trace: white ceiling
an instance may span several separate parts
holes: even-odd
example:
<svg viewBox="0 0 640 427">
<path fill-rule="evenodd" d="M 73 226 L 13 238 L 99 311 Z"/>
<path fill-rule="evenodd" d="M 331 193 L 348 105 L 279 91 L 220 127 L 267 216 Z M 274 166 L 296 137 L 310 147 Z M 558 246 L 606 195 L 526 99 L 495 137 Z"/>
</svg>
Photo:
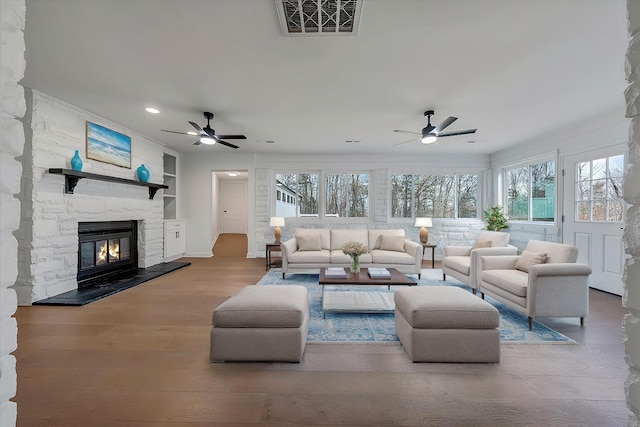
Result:
<svg viewBox="0 0 640 427">
<path fill-rule="evenodd" d="M 491 153 L 517 143 L 530 142 L 554 131 L 624 106 L 624 57 L 627 46 L 626 0 L 364 0 L 357 37 L 286 37 L 282 33 L 273 0 L 26 0 L 26 73 L 23 84 L 111 120 L 181 152 L 233 151 L 224 146 L 192 146 L 193 137 L 164 133 L 159 130 L 191 131 L 190 120 L 205 126 L 204 111 L 214 112 L 213 129 L 222 134 L 245 133 L 247 141 L 237 141 L 239 152 L 280 153 L 450 153 L 454 152 Z M 437 146 L 425 146 L 417 142 L 393 146 L 412 137 L 392 132 L 395 128 L 418 132 L 426 123 L 422 112 L 435 108 L 434 125 L 451 115 L 460 118 L 447 131 L 478 127 L 476 134 L 441 139 Z M 147 106 L 156 106 L 162 113 L 153 116 L 143 110 Z"/>
</svg>

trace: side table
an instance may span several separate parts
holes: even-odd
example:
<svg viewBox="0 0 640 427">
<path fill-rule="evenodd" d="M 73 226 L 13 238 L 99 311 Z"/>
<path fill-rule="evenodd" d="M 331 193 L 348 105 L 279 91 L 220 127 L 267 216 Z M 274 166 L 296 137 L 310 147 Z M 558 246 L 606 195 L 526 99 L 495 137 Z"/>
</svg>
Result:
<svg viewBox="0 0 640 427">
<path fill-rule="evenodd" d="M 423 250 L 423 256 L 424 258 L 424 253 L 426 248 L 431 248 L 431 253 L 432 269 L 435 268 L 435 249 L 437 246 L 437 244 L 427 243 L 422 243 L 421 241 L 421 243 Z"/>
<path fill-rule="evenodd" d="M 267 271 L 272 267 L 281 267 L 281 260 L 272 260 L 272 252 L 281 252 L 281 243 L 267 243 L 265 247 L 265 266 Z"/>
</svg>

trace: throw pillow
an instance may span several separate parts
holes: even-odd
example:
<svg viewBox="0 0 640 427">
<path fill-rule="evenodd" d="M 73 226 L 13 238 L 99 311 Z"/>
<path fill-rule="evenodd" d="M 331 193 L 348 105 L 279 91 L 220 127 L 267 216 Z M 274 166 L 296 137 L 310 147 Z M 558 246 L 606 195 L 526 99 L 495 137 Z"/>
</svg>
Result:
<svg viewBox="0 0 640 427">
<path fill-rule="evenodd" d="M 404 244 L 405 238 L 404 236 L 396 235 L 382 234 L 380 237 L 380 249 L 383 250 L 402 252 L 404 252 Z"/>
<path fill-rule="evenodd" d="M 299 252 L 300 251 L 321 251 L 321 235 L 317 234 L 306 234 L 304 235 L 297 235 L 295 236 Z"/>
<path fill-rule="evenodd" d="M 493 241 L 489 240 L 476 239 L 476 240 L 473 244 L 471 250 L 477 249 L 480 248 L 487 248 L 492 247 L 492 242 Z"/>
<path fill-rule="evenodd" d="M 515 268 L 528 273 L 531 266 L 538 264 L 542 264 L 546 262 L 547 254 L 543 253 L 524 250 L 516 263 Z"/>
</svg>

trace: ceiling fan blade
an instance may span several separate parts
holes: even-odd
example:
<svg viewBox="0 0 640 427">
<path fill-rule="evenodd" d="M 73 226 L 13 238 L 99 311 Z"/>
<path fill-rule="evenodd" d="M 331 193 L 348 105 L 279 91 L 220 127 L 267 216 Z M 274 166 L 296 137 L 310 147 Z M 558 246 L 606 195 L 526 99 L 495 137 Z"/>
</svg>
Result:
<svg viewBox="0 0 640 427">
<path fill-rule="evenodd" d="M 184 132 L 180 132 L 176 131 L 168 130 L 161 129 L 161 131 L 171 133 L 185 135 L 189 135 L 188 133 Z"/>
<path fill-rule="evenodd" d="M 395 129 L 393 132 L 400 133 L 410 134 L 415 135 L 421 135 L 420 133 L 408 131 Z"/>
<path fill-rule="evenodd" d="M 402 145 L 408 143 L 417 141 L 421 138 L 413 138 L 413 139 L 406 141 L 394 144 L 392 145 L 395 146 Z"/>
<path fill-rule="evenodd" d="M 203 129 L 197 124 L 193 122 L 189 121 L 189 122 L 198 132 L 198 133 L 202 134 L 203 133 Z"/>
<path fill-rule="evenodd" d="M 224 139 L 247 139 L 245 135 L 217 135 L 217 138 Z"/>
<path fill-rule="evenodd" d="M 440 137 L 444 137 L 460 135 L 476 133 L 477 129 L 469 129 L 467 130 L 458 131 L 450 132 L 440 133 L 436 136 Z"/>
<path fill-rule="evenodd" d="M 238 149 L 239 147 L 235 145 L 222 140 L 218 139 L 218 143 L 222 144 L 223 145 L 227 146 L 231 148 Z"/>
<path fill-rule="evenodd" d="M 450 116 L 442 122 L 436 127 L 433 130 L 434 133 L 438 134 L 447 127 L 457 120 L 457 117 Z"/>
</svg>

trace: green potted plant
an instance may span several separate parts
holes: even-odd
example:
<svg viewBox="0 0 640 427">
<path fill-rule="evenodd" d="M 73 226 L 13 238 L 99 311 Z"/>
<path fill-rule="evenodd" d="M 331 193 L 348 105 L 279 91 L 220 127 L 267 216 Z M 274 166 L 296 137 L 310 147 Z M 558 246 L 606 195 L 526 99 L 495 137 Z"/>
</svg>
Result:
<svg viewBox="0 0 640 427">
<path fill-rule="evenodd" d="M 492 231 L 500 231 L 501 229 L 508 228 L 507 222 L 508 220 L 502 211 L 502 206 L 498 205 L 483 211 L 485 222 L 486 220 L 486 229 Z"/>
</svg>

